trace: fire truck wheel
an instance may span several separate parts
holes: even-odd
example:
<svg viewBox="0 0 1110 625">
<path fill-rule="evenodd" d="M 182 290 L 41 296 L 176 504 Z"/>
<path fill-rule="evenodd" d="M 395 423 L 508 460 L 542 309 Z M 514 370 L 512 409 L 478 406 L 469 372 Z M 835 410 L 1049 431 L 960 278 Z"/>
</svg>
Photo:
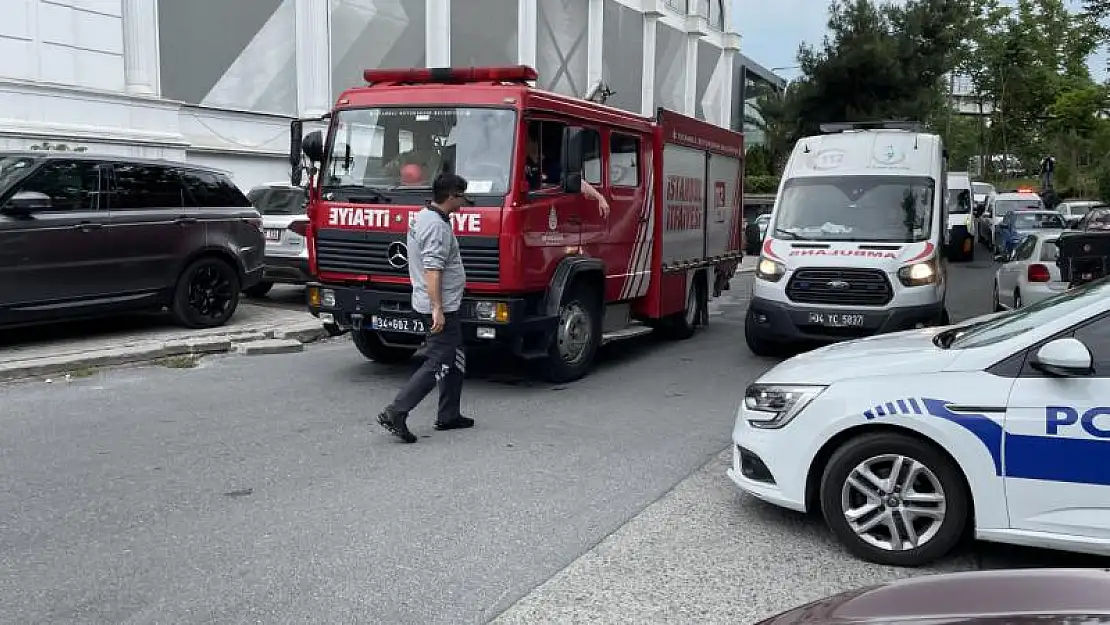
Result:
<svg viewBox="0 0 1110 625">
<path fill-rule="evenodd" d="M 563 298 L 559 312 L 559 322 L 545 363 L 544 378 L 553 383 L 563 383 L 576 380 L 584 376 L 591 368 L 601 341 L 601 318 L 598 292 L 583 283 L 579 283 L 567 291 Z"/>
<path fill-rule="evenodd" d="M 682 340 L 689 339 L 694 335 L 708 305 L 707 291 L 705 285 L 704 274 L 698 273 L 694 278 L 694 283 L 688 294 L 685 310 L 669 319 L 665 328 L 668 335 L 671 339 Z"/>
<path fill-rule="evenodd" d="M 388 346 L 382 342 L 377 332 L 370 330 L 352 330 L 351 333 L 353 342 L 360 353 L 368 359 L 383 364 L 398 364 L 406 362 L 411 358 L 416 350 Z"/>
</svg>

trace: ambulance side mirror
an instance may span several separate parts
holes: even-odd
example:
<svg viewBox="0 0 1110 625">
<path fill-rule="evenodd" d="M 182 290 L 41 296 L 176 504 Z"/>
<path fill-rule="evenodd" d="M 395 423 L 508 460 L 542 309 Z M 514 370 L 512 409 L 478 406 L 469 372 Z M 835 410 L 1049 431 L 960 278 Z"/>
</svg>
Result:
<svg viewBox="0 0 1110 625">
<path fill-rule="evenodd" d="M 1091 353 L 1085 344 L 1071 336 L 1054 340 L 1042 346 L 1037 352 L 1031 362 L 1032 367 L 1044 373 L 1054 377 L 1076 377 L 1087 376 L 1093 373 L 1093 361 Z"/>
</svg>

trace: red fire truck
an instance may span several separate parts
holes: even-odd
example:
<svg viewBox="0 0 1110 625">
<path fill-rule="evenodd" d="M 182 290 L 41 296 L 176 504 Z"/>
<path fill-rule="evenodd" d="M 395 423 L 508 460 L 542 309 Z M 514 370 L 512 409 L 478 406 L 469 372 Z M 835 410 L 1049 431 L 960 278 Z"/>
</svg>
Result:
<svg viewBox="0 0 1110 625">
<path fill-rule="evenodd" d="M 499 346 L 540 365 L 551 381 L 571 381 L 587 373 L 601 344 L 658 330 L 680 339 L 692 336 L 697 326 L 708 322 L 707 302 L 727 288 L 741 257 L 743 135 L 662 108 L 654 120 L 611 107 L 534 88 L 535 69 L 522 67 L 366 70 L 366 85 L 344 91 L 331 112 L 320 119 L 293 121 L 291 155 L 294 185 L 309 171 L 308 236 L 310 270 L 317 280 L 307 287 L 309 310 L 331 326 L 350 331 L 361 354 L 384 363 L 406 361 L 422 342 L 427 327 L 410 309 L 406 233 L 411 217 L 431 199 L 431 181 L 442 170 L 465 177 L 473 205 L 451 216 L 469 282 L 461 313 L 467 342 Z M 303 132 L 311 121 L 326 122 L 328 131 Z M 611 208 L 605 212 L 589 191 L 601 192 Z"/>
</svg>

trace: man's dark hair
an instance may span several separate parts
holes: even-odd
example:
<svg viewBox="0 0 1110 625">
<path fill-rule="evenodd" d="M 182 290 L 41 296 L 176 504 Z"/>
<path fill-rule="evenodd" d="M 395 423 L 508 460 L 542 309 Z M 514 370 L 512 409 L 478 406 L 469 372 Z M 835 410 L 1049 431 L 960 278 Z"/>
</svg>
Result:
<svg viewBox="0 0 1110 625">
<path fill-rule="evenodd" d="M 465 193 L 468 185 L 467 180 L 457 174 L 449 173 L 442 173 L 435 178 L 432 185 L 433 191 L 433 199 L 435 203 L 441 204 L 454 195 L 459 195 Z"/>
</svg>

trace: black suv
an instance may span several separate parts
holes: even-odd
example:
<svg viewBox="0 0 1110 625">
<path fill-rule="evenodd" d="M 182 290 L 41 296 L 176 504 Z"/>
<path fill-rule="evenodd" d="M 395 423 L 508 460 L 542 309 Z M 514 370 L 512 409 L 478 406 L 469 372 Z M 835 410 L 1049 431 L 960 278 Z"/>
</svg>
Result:
<svg viewBox="0 0 1110 625">
<path fill-rule="evenodd" d="M 260 215 L 226 174 L 182 163 L 66 153 L 0 152 L 0 325 L 17 325 L 167 307 L 179 324 L 192 328 L 215 327 L 226 323 L 237 309 L 241 289 L 257 284 L 263 272 L 265 242 Z"/>
</svg>

